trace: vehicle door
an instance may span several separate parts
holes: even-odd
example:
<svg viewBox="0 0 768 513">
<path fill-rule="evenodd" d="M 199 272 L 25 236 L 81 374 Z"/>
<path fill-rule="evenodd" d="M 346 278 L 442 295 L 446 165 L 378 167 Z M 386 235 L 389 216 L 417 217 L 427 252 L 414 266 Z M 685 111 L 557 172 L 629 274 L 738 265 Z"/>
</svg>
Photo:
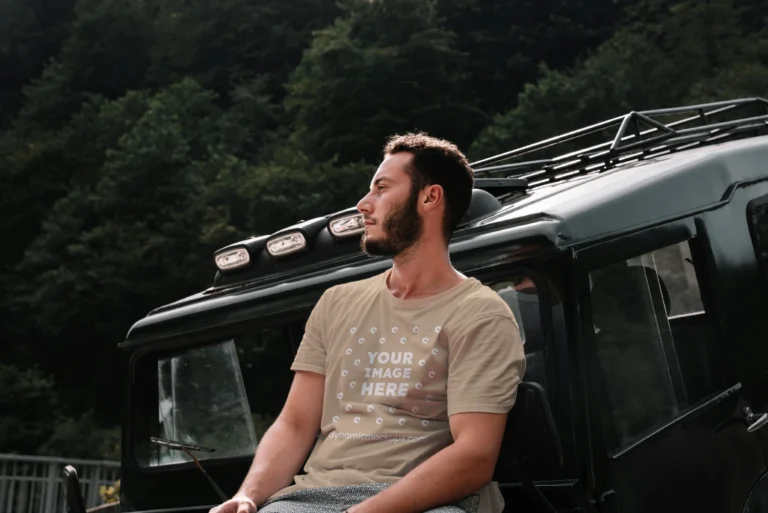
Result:
<svg viewBox="0 0 768 513">
<path fill-rule="evenodd" d="M 713 251 L 703 217 L 691 217 L 582 249 L 576 253 L 580 274 L 583 349 L 591 417 L 595 471 L 600 509 L 616 513 L 700 511 L 724 513 L 741 513 L 751 489 L 767 468 L 761 445 L 761 433 L 747 429 L 754 419 L 745 417 L 745 408 L 755 406 L 749 401 L 741 359 L 745 353 L 737 349 L 747 341 L 729 336 L 729 300 L 722 292 L 722 264 Z"/>
<path fill-rule="evenodd" d="M 768 310 L 768 184 L 763 184 L 760 196 L 753 193 L 746 200 L 747 223 L 756 263 L 754 271 L 747 274 L 743 280 L 749 283 L 742 288 L 748 292 L 743 299 L 752 306 L 746 313 L 748 317 L 745 322 L 751 343 L 745 350 L 744 359 L 749 361 L 753 366 L 747 371 L 754 377 L 754 396 L 752 402 L 757 403 L 752 409 L 755 416 L 768 411 L 768 346 L 765 342 L 768 329 L 768 318 L 765 314 Z M 764 453 L 768 461 L 768 428 L 760 428 Z M 765 507 L 764 511 L 768 511 L 768 476 L 763 479 L 762 497 Z M 733 212 L 734 218 L 744 211 L 740 209 Z"/>
</svg>

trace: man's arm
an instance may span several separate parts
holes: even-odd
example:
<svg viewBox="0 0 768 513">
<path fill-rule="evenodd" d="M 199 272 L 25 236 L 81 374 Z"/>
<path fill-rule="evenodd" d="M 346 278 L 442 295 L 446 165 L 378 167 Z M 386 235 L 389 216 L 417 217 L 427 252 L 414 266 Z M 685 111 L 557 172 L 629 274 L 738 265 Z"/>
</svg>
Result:
<svg viewBox="0 0 768 513">
<path fill-rule="evenodd" d="M 514 405 L 518 384 L 524 374 L 525 356 L 518 326 L 509 311 L 489 313 L 470 321 L 458 333 L 454 333 L 449 342 L 449 360 L 447 386 L 447 410 L 454 443 L 435 454 L 412 470 L 399 481 L 379 494 L 351 509 L 349 513 L 372 513 L 396 511 L 400 513 L 418 513 L 459 500 L 478 491 L 491 481 L 499 454 L 509 411 Z"/>
<path fill-rule="evenodd" d="M 322 412 L 324 384 L 324 376 L 315 372 L 297 371 L 283 409 L 278 417 L 262 438 L 249 471 L 237 494 L 246 495 L 258 505 L 263 504 L 271 495 L 289 485 L 300 469 L 315 441 L 320 427 Z"/>
<path fill-rule="evenodd" d="M 348 513 L 389 513 L 393 511 L 400 513 L 420 513 L 436 507 L 457 501 L 476 492 L 491 481 L 498 457 L 506 425 L 507 414 L 481 413 L 459 413 L 450 417 L 449 421 L 454 443 L 440 451 L 416 467 L 399 481 L 380 493 L 350 509 Z"/>
</svg>

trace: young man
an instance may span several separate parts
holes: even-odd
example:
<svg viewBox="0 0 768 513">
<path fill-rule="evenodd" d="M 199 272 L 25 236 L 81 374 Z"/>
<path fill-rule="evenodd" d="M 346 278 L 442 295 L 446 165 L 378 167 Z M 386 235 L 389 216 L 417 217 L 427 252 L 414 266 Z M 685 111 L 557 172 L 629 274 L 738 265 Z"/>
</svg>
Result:
<svg viewBox="0 0 768 513">
<path fill-rule="evenodd" d="M 526 367 L 518 325 L 509 307 L 493 290 L 454 270 L 448 255 L 448 239 L 470 205 L 474 176 L 465 157 L 453 144 L 418 133 L 390 138 L 368 194 L 357 204 L 366 222 L 361 244 L 367 254 L 393 257 L 393 268 L 372 278 L 332 287 L 324 293 L 308 319 L 305 334 L 291 369 L 297 373 L 282 413 L 262 439 L 251 468 L 236 496 L 210 513 L 254 513 L 258 507 L 262 513 L 340 512 L 359 513 L 499 513 L 504 505 L 497 487 L 491 482 L 507 419 Z M 296 475 L 314 443 L 303 475 Z"/>
</svg>

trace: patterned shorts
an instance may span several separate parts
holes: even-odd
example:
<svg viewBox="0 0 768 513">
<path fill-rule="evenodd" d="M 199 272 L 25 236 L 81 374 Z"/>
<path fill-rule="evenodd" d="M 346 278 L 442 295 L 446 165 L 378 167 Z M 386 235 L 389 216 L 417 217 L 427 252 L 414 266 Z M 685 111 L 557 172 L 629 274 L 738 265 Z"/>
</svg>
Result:
<svg viewBox="0 0 768 513">
<path fill-rule="evenodd" d="M 359 503 L 379 493 L 390 485 L 382 483 L 331 487 L 323 487 L 299 490 L 278 497 L 259 508 L 258 513 L 341 513 Z M 479 506 L 479 495 L 472 495 L 453 504 L 431 509 L 423 513 L 476 513 Z"/>
</svg>

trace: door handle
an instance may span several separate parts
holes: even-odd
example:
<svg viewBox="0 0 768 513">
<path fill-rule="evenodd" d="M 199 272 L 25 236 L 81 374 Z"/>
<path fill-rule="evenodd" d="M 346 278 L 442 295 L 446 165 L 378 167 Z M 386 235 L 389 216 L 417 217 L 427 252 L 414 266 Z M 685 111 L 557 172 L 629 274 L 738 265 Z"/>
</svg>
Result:
<svg viewBox="0 0 768 513">
<path fill-rule="evenodd" d="M 748 425 L 747 430 L 750 433 L 758 430 L 768 424 L 768 413 L 759 414 L 753 413 L 750 407 L 744 408 L 744 413 L 747 425 Z"/>
</svg>

